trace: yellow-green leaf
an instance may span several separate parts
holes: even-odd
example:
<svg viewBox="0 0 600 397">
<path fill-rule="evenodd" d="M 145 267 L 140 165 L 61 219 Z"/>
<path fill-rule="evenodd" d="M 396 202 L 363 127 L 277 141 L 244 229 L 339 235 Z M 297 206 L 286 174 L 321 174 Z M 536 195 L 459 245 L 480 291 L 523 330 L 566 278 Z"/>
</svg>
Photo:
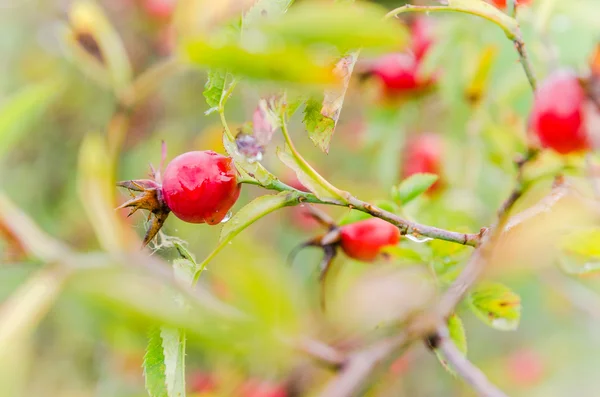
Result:
<svg viewBox="0 0 600 397">
<path fill-rule="evenodd" d="M 521 312 L 521 301 L 519 296 L 506 286 L 500 283 L 495 283 L 485 282 L 478 285 L 469 295 L 469 302 L 472 310 L 483 322 L 496 329 L 505 331 L 516 330 L 519 324 Z"/>
</svg>

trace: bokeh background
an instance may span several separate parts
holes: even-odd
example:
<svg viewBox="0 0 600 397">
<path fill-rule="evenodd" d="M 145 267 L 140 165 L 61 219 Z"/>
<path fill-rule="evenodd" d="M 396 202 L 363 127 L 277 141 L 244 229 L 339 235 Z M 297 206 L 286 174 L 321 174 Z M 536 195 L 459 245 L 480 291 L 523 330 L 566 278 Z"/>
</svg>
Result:
<svg viewBox="0 0 600 397">
<path fill-rule="evenodd" d="M 108 202 L 120 203 L 128 198 L 126 191 L 106 190 L 103 181 L 144 178 L 161 160 L 161 140 L 167 143 L 169 159 L 188 150 L 213 150 L 223 153 L 219 115 L 209 113 L 203 94 L 207 71 L 192 66 L 158 78 L 157 90 L 133 108 L 122 146 L 114 163 L 102 146 L 117 105 L 113 93 L 89 76 L 71 56 L 62 37 L 72 2 L 55 0 L 0 0 L 0 232 L 0 301 L 0 374 L 0 396 L 145 396 L 142 364 L 150 330 L 159 323 L 188 330 L 186 365 L 189 395 L 282 395 L 286 394 L 247 394 L 248 382 L 295 386 L 300 396 L 316 394 L 334 372 L 315 364 L 287 342 L 291 338 L 309 336 L 348 350 L 400 328 L 405 315 L 436 293 L 415 288 L 414 271 L 437 277 L 432 283 L 442 290 L 464 263 L 472 249 L 441 242 L 421 243 L 404 239 L 390 260 L 371 265 L 338 256 L 330 288 L 331 308 L 323 314 L 318 307 L 317 268 L 321 253 L 317 250 L 302 251 L 290 268 L 285 259 L 295 246 L 323 231 L 294 208 L 284 208 L 260 220 L 233 240 L 209 265 L 198 287 L 254 319 L 245 322 L 202 295 L 197 308 L 186 312 L 174 303 L 168 263 L 179 256 L 169 237 L 154 253 L 137 251 L 146 226 L 144 213 L 125 219 L 126 211 L 104 211 Z M 382 101 L 377 80 L 354 77 L 328 155 L 318 150 L 307 137 L 300 110 L 290 120 L 290 130 L 299 150 L 328 181 L 364 200 L 390 200 L 390 188 L 401 181 L 404 143 L 410 137 L 431 132 L 443 140 L 443 191 L 433 197 L 423 196 L 402 208 L 402 214 L 419 222 L 453 230 L 476 232 L 494 221 L 497 209 L 513 187 L 515 176 L 513 157 L 527 147 L 526 124 L 533 96 L 512 44 L 495 24 L 469 15 L 440 13 L 422 16 L 431 22 L 432 50 L 425 61 L 427 70 L 440 75 L 433 91 L 394 103 Z M 516 214 L 547 195 L 554 176 L 563 172 L 578 191 L 507 233 L 496 248 L 490 276 L 510 287 L 521 298 L 521 318 L 517 330 L 501 331 L 484 323 L 464 305 L 457 310 L 465 324 L 469 358 L 511 396 L 598 396 L 600 355 L 600 285 L 594 275 L 594 258 L 570 258 L 560 250 L 562 239 L 574 231 L 599 225 L 584 159 L 560 157 L 548 152 L 529 172 L 535 181 L 515 209 Z M 560 66 L 584 72 L 599 37 L 597 0 L 534 0 L 532 5 L 518 9 L 518 18 L 535 72 L 540 80 Z M 122 40 L 135 76 L 177 54 L 180 32 L 193 31 L 193 18 L 178 18 L 143 0 L 103 0 L 98 3 Z M 426 347 L 417 344 L 398 357 L 363 393 L 370 396 L 469 396 L 474 392 L 443 368 Z M 219 226 L 185 224 L 171 215 L 162 232 L 179 239 L 199 261 L 217 247 Z M 227 105 L 227 118 L 233 130 L 250 120 L 260 97 L 271 84 L 242 81 Z M 25 226 L 31 246 L 47 243 L 19 213 L 18 207 L 54 242 L 62 242 L 60 254 L 43 258 L 12 240 L 7 224 Z M 277 159 L 274 148 L 284 140 L 276 133 L 261 163 L 284 181 L 293 182 L 294 174 Z M 254 186 L 245 186 L 233 212 L 266 191 Z M 488 59 L 489 78 L 483 82 L 474 80 L 480 64 Z M 348 214 L 347 208 L 322 208 L 337 220 Z M 482 99 L 470 103 L 467 93 L 475 81 Z M 125 244 L 129 254 L 108 255 L 112 248 Z M 203 7 L 217 7 L 210 1 L 192 8 L 202 16 Z M 61 268 L 78 268 L 62 282 Z M 389 9 L 403 5 L 388 0 L 380 4 Z"/>
</svg>

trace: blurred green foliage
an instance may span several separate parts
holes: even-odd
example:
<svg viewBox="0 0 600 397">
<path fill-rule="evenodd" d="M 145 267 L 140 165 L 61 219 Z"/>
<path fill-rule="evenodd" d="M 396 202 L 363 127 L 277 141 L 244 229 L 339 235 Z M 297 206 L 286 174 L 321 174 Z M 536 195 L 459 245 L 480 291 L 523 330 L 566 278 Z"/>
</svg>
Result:
<svg viewBox="0 0 600 397">
<path fill-rule="evenodd" d="M 240 80 L 227 104 L 226 115 L 232 133 L 251 118 L 259 99 L 287 89 L 288 97 L 311 98 L 322 96 L 336 60 L 348 50 L 366 48 L 358 63 L 386 52 L 403 50 L 409 37 L 402 21 L 379 22 L 385 11 L 404 4 L 389 1 L 362 5 L 358 12 L 342 2 L 335 5 L 298 1 L 283 18 L 271 17 L 288 7 L 288 1 L 258 2 L 242 24 L 240 14 L 250 2 L 181 0 L 172 19 L 153 16 L 140 0 L 103 0 L 96 3 L 76 2 L 79 12 L 63 1 L 0 0 L 0 237 L 0 353 L 0 396 L 146 396 L 142 366 L 149 335 L 156 354 L 165 353 L 165 338 L 179 348 L 185 330 L 187 391 L 201 374 L 210 374 L 221 387 L 211 395 L 236 395 L 249 378 L 295 385 L 302 395 L 314 395 L 334 373 L 320 365 L 308 365 L 308 381 L 297 375 L 306 369 L 307 358 L 294 343 L 307 336 L 349 350 L 399 329 L 410 314 L 421 309 L 454 279 L 473 250 L 443 241 L 416 242 L 407 238 L 388 250 L 388 265 L 358 263 L 338 254 L 329 286 L 333 310 L 322 313 L 318 305 L 318 251 L 303 251 L 290 269 L 285 258 L 298 243 L 325 232 L 314 225 L 304 228 L 285 194 L 265 196 L 266 190 L 245 184 L 231 220 L 222 227 L 187 224 L 170 216 L 152 255 L 138 250 L 145 229 L 145 213 L 129 217 L 113 208 L 128 198 L 113 187 L 116 180 L 144 178 L 149 162 L 158 167 L 162 140 L 168 144 L 168 160 L 187 150 L 235 151 L 232 140 L 223 137 L 217 109 L 234 76 L 211 69 L 206 90 L 207 68 L 226 69 Z M 440 73 L 437 88 L 431 93 L 394 104 L 381 102 L 376 82 L 360 80 L 359 65 L 350 82 L 327 156 L 311 142 L 302 122 L 302 111 L 286 113 L 295 147 L 324 179 L 360 198 L 420 223 L 472 233 L 494 222 L 497 209 L 515 183 L 514 156 L 527 147 L 526 125 L 532 94 L 511 42 L 494 23 L 465 14 L 430 14 L 434 46 L 425 61 L 427 71 Z M 493 284 L 479 286 L 451 319 L 451 336 L 465 352 L 467 334 L 469 358 L 511 396 L 597 395 L 598 311 L 584 309 L 597 300 L 597 216 L 586 200 L 575 197 L 558 209 L 549 210 L 510 231 L 494 254 Z M 561 65 L 583 72 L 598 37 L 598 0 L 537 0 L 518 11 L 518 20 L 539 80 Z M 400 375 L 389 370 L 378 377 L 364 395 L 470 396 L 471 390 L 451 376 L 418 345 L 401 357 L 409 363 Z M 444 137 L 444 193 L 434 198 L 421 194 L 432 180 L 400 181 L 403 145 L 407 137 L 429 131 Z M 582 160 L 545 153 L 525 175 L 531 186 L 514 213 L 532 206 L 548 193 L 551 178 L 562 171 L 584 197 L 592 196 Z M 245 171 L 272 183 L 272 174 L 291 185 L 294 167 L 307 187 L 327 197 L 333 191 L 288 152 L 276 155 L 284 140 L 277 132 L 260 163 L 245 164 Z M 221 244 L 221 248 L 201 275 L 198 288 L 190 288 L 191 277 L 177 277 L 169 265 L 182 260 L 178 245 L 187 247 L 192 256 L 183 259 L 193 270 Z M 362 219 L 365 214 L 345 208 L 321 208 L 343 223 Z M 81 26 L 98 41 L 100 59 L 81 49 Z M 156 363 L 159 375 L 176 376 L 182 353 L 170 351 L 169 369 Z M 517 332 L 501 332 L 483 324 L 506 318 Z M 24 247 L 12 240 L 5 223 L 29 238 Z M 153 395 L 171 395 L 182 384 L 172 381 Z M 575 280 L 553 271 L 557 261 L 570 274 L 589 278 Z M 183 61 L 171 69 L 170 57 Z M 473 103 L 474 88 L 481 97 Z"/>
</svg>

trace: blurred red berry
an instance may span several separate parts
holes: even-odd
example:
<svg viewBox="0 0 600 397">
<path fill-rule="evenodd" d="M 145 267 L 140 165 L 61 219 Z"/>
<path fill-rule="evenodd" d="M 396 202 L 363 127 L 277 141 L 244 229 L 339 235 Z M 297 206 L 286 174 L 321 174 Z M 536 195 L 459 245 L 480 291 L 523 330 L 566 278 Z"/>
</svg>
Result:
<svg viewBox="0 0 600 397">
<path fill-rule="evenodd" d="M 414 19 L 411 25 L 412 47 L 412 51 L 417 61 L 421 61 L 429 51 L 434 42 L 431 34 L 432 26 L 431 21 L 426 18 L 420 17 Z"/>
<path fill-rule="evenodd" d="M 188 387 L 191 393 L 201 393 L 214 391 L 216 388 L 216 383 L 212 375 L 208 373 L 201 371 L 197 370 L 192 373 L 187 381 Z"/>
<path fill-rule="evenodd" d="M 382 83 L 386 92 L 390 94 L 395 94 L 415 90 L 421 87 L 425 83 L 420 78 L 418 74 L 419 70 L 419 64 L 413 55 L 405 53 L 394 53 L 385 55 L 378 59 L 374 64 L 371 71 L 373 75 L 377 77 Z"/>
<path fill-rule="evenodd" d="M 506 363 L 507 373 L 510 380 L 514 383 L 520 386 L 530 386 L 536 384 L 543 378 L 544 372 L 544 364 L 543 360 L 537 352 L 531 349 L 521 349 L 510 354 Z"/>
<path fill-rule="evenodd" d="M 443 143 L 440 137 L 434 134 L 429 133 L 416 136 L 409 140 L 404 151 L 403 168 L 402 176 L 405 178 L 418 173 L 426 173 L 435 174 L 440 177 L 427 191 L 429 195 L 437 192 L 442 188 L 443 184 L 441 180 L 442 161 L 443 153 Z"/>
<path fill-rule="evenodd" d="M 287 392 L 285 388 L 281 385 L 274 383 L 265 381 L 253 380 L 249 380 L 242 386 L 240 396 L 243 397 L 287 397 Z"/>
<path fill-rule="evenodd" d="M 308 231 L 312 230 L 319 226 L 319 223 L 312 217 L 307 209 L 301 205 L 290 208 L 292 221 L 292 225 L 296 227 L 301 230 Z M 295 175 L 289 177 L 287 184 L 292 187 L 298 190 L 305 192 L 310 192 L 298 179 Z"/>
<path fill-rule="evenodd" d="M 341 238 L 340 244 L 343 251 L 351 258 L 367 262 L 375 260 L 380 254 L 383 247 L 391 245 L 396 245 L 399 241 L 401 235 L 399 229 L 395 226 L 379 218 L 372 218 L 343 226 L 340 228 Z"/>
<path fill-rule="evenodd" d="M 176 6 L 177 0 L 142 0 L 142 5 L 144 10 L 150 17 L 158 19 L 169 19 L 172 15 L 174 11 Z"/>
<path fill-rule="evenodd" d="M 191 223 L 207 223 L 211 225 L 218 224 L 227 216 L 228 212 L 238 199 L 240 192 L 240 186 L 237 182 L 237 173 L 232 159 L 211 151 L 195 151 L 182 154 L 171 161 L 164 172 L 162 190 L 163 197 L 168 207 L 178 218 Z"/>
<path fill-rule="evenodd" d="M 501 8 L 506 8 L 507 4 L 507 1 L 505 0 L 493 0 L 491 1 L 496 7 Z M 515 5 L 519 5 L 518 6 L 530 4 L 533 0 L 515 0 Z"/>
<path fill-rule="evenodd" d="M 541 83 L 536 92 L 530 118 L 530 128 L 536 135 L 543 147 L 550 148 L 561 154 L 583 151 L 589 149 L 590 145 L 584 121 L 585 92 L 575 74 L 566 70 L 561 70 L 554 73 Z"/>
</svg>

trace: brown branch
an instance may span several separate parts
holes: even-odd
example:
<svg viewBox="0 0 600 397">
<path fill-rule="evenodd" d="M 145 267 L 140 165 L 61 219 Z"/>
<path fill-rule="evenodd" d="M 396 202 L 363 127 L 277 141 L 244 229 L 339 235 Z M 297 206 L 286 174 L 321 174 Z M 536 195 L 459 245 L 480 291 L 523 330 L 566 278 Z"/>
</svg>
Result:
<svg viewBox="0 0 600 397">
<path fill-rule="evenodd" d="M 466 382 L 476 391 L 479 396 L 486 397 L 507 397 L 507 395 L 500 390 L 488 380 L 486 376 L 461 353 L 449 337 L 449 333 L 447 327 L 442 327 L 438 332 L 439 339 L 436 347 L 443 355 L 445 359 L 462 379 Z"/>
<path fill-rule="evenodd" d="M 340 369 L 347 360 L 345 354 L 322 342 L 314 339 L 304 338 L 296 343 L 297 350 L 327 365 L 336 369 Z"/>
<path fill-rule="evenodd" d="M 382 340 L 365 349 L 350 354 L 347 359 L 343 364 L 340 373 L 317 395 L 323 397 L 345 397 L 357 395 L 359 390 L 373 372 L 389 357 L 395 352 L 407 346 L 413 339 L 403 332 L 402 334 Z"/>
</svg>

